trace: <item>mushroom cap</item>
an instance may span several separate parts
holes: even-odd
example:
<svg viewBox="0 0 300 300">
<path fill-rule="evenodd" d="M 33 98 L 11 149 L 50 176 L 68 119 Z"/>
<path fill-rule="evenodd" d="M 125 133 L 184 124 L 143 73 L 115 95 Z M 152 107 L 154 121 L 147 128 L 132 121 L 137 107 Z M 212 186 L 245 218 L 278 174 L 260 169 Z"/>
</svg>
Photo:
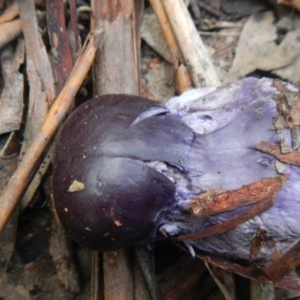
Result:
<svg viewBox="0 0 300 300">
<path fill-rule="evenodd" d="M 175 189 L 173 182 L 164 175 L 147 164 L 152 161 L 162 161 L 180 168 L 181 160 L 186 146 L 190 144 L 194 136 L 193 132 L 175 117 L 165 115 L 166 108 L 153 102 L 140 97 L 125 95 L 106 95 L 89 100 L 74 111 L 65 123 L 58 135 L 54 156 L 53 167 L 53 191 L 54 205 L 59 219 L 74 240 L 82 245 L 95 250 L 108 250 L 115 249 L 135 243 L 154 239 L 164 211 L 173 206 Z"/>
</svg>

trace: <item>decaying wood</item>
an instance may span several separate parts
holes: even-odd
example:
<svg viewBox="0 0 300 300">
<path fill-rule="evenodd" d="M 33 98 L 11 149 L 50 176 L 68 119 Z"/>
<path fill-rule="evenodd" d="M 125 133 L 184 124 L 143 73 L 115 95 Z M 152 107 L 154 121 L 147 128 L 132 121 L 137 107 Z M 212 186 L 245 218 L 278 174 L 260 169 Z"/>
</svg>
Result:
<svg viewBox="0 0 300 300">
<path fill-rule="evenodd" d="M 220 85 L 220 81 L 203 42 L 190 16 L 186 6 L 183 0 L 174 1 L 172 0 L 166 0 L 162 2 L 172 27 L 186 63 L 192 78 L 195 87 L 199 87 L 216 86 Z"/>
<path fill-rule="evenodd" d="M 87 74 L 94 60 L 95 55 L 99 42 L 99 37 L 102 32 L 96 32 L 88 36 L 86 45 L 83 49 L 82 53 L 78 58 L 70 75 L 64 87 L 56 99 L 47 115 L 43 124 L 36 136 L 30 145 L 9 182 L 0 195 L 0 233 L 2 233 L 21 196 L 24 192 L 41 157 L 45 149 L 49 144 L 54 134 L 66 115 L 73 101 L 76 94 Z"/>
<path fill-rule="evenodd" d="M 177 84 L 177 90 L 180 94 L 191 87 L 192 85 L 190 76 L 184 62 L 181 51 L 176 40 L 175 36 L 161 1 L 157 0 L 150 0 L 150 2 L 159 22 L 167 45 L 171 53 L 172 61 L 175 71 L 175 76 Z"/>
<path fill-rule="evenodd" d="M 200 239 L 206 237 L 223 233 L 239 225 L 261 213 L 271 206 L 276 196 L 277 191 L 280 189 L 285 180 L 285 176 L 281 175 L 274 178 L 267 178 L 242 187 L 239 189 L 225 192 L 213 195 L 210 193 L 206 193 L 197 197 L 197 201 L 194 200 L 192 205 L 189 209 L 201 218 L 207 216 L 230 210 L 233 210 L 250 204 L 254 204 L 247 211 L 234 216 L 230 219 L 220 224 L 214 225 L 202 231 L 176 237 L 175 239 L 179 241 L 187 240 Z"/>
</svg>

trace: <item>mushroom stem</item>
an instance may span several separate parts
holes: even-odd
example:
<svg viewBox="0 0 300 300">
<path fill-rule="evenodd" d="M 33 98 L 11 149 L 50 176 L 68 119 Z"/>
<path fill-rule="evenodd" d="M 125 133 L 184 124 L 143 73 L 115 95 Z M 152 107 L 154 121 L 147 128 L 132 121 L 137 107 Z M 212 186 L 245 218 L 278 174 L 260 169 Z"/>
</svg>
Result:
<svg viewBox="0 0 300 300">
<path fill-rule="evenodd" d="M 146 246 L 148 245 L 135 245 L 135 251 L 138 262 L 140 266 L 146 282 L 150 293 L 153 300 L 163 300 L 164 298 L 162 292 L 158 283 L 153 264 L 151 250 Z"/>
</svg>

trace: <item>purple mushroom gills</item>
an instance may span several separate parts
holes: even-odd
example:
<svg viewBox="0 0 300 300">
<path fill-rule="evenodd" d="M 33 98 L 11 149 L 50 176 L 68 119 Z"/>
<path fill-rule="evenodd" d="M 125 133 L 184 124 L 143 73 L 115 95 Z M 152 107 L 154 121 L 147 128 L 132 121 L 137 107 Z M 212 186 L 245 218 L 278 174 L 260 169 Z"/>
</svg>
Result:
<svg viewBox="0 0 300 300">
<path fill-rule="evenodd" d="M 100 251 L 116 249 L 137 243 L 152 242 L 163 237 L 181 239 L 191 252 L 203 251 L 208 254 L 245 261 L 268 262 L 287 253 L 300 241 L 300 168 L 297 160 L 281 159 L 292 154 L 298 154 L 299 142 L 300 106 L 298 89 L 292 85 L 268 78 L 257 79 L 249 77 L 219 88 L 191 90 L 171 99 L 164 105 L 139 97 L 127 95 L 108 95 L 96 97 L 80 106 L 67 120 L 58 136 L 53 163 L 53 187 L 54 203 L 59 219 L 69 233 L 79 244 Z M 217 225 L 221 226 L 246 213 L 261 202 L 268 202 L 266 209 L 225 230 L 199 238 L 188 238 Z M 236 203 L 231 207 L 214 211 L 214 196 L 233 193 L 240 189 L 248 191 L 242 198 L 245 203 Z M 274 153 L 265 151 L 263 145 L 270 146 Z M 260 184 L 262 190 L 255 190 L 256 184 Z"/>
</svg>

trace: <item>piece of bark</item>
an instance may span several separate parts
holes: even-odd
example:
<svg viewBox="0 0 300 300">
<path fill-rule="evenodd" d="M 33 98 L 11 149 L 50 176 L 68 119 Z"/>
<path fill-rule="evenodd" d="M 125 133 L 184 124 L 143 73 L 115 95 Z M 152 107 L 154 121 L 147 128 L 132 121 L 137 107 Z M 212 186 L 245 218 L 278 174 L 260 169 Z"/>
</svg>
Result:
<svg viewBox="0 0 300 300">
<path fill-rule="evenodd" d="M 49 38 L 52 49 L 51 48 L 52 56 L 53 70 L 55 78 L 56 87 L 56 91 L 59 92 L 62 88 L 70 73 L 73 66 L 73 60 L 66 24 L 64 2 L 59 0 L 46 0 L 46 7 L 47 25 Z"/>
<path fill-rule="evenodd" d="M 244 212 L 236 215 L 230 219 L 221 223 L 213 225 L 201 231 L 177 237 L 175 239 L 180 241 L 201 239 L 210 236 L 221 234 L 243 223 L 264 211 L 272 205 L 276 197 L 276 194 L 286 179 L 287 178 L 283 175 L 272 178 L 266 178 L 248 185 L 244 185 L 239 189 L 215 194 L 213 193 L 206 193 L 200 194 L 199 199 L 195 198 L 196 202 L 192 201 L 190 209 L 196 216 L 201 213 L 205 216 L 212 215 L 234 209 L 234 208 L 246 206 L 252 204 L 250 208 Z"/>
</svg>

